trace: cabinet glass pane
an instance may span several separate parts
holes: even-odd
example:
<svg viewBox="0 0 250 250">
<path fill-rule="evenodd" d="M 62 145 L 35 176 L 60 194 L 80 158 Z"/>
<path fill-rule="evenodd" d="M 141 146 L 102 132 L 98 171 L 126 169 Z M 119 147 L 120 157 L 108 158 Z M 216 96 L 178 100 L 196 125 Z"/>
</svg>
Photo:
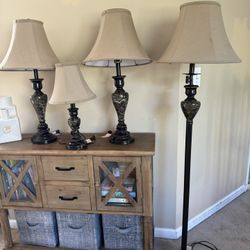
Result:
<svg viewBox="0 0 250 250">
<path fill-rule="evenodd" d="M 137 201 L 136 178 L 136 169 L 129 170 L 131 162 L 103 161 L 103 168 L 99 169 L 100 176 L 101 190 L 101 197 L 103 202 L 108 194 L 109 198 L 107 201 L 107 205 L 118 206 L 130 206 L 132 205 L 128 197 Z"/>
<path fill-rule="evenodd" d="M 12 202 L 21 201 L 19 202 L 24 201 L 31 201 L 31 200 L 27 194 L 22 188 L 18 187 L 11 197 L 10 200 Z"/>
<path fill-rule="evenodd" d="M 32 169 L 32 165 L 29 161 L 19 159 L 21 160 L 1 160 L 0 162 L 1 166 L 0 171 L 2 181 L 3 189 L 5 197 L 11 196 L 9 198 L 10 203 L 11 202 L 18 202 L 31 201 L 31 199 L 30 195 L 36 196 L 36 191 L 34 183 L 34 177 Z M 16 185 L 18 181 L 19 184 L 15 186 Z"/>
</svg>

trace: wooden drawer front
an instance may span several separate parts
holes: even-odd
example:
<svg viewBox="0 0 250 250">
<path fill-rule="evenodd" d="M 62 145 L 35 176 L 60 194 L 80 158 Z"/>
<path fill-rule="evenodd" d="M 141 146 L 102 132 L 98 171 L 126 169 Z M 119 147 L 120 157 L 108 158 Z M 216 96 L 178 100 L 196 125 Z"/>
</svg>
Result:
<svg viewBox="0 0 250 250">
<path fill-rule="evenodd" d="M 74 180 L 85 181 L 89 181 L 88 164 L 87 157 L 42 157 L 42 161 L 44 172 L 44 179 L 47 180 L 60 180 L 69 181 Z"/>
<path fill-rule="evenodd" d="M 68 208 L 86 210 L 91 210 L 90 193 L 89 187 L 85 186 L 80 183 L 75 183 L 73 184 L 75 185 L 62 183 L 63 184 L 57 185 L 46 185 L 45 188 L 47 197 L 48 207 L 51 208 Z"/>
</svg>

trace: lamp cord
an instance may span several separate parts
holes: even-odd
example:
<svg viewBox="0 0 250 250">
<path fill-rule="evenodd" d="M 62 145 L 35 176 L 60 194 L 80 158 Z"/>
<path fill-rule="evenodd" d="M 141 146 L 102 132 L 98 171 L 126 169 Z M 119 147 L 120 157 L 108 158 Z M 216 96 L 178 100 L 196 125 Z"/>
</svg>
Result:
<svg viewBox="0 0 250 250">
<path fill-rule="evenodd" d="M 219 250 L 215 245 L 207 241 L 197 241 L 199 242 L 194 242 L 191 244 L 192 250 L 193 248 L 194 250 L 195 246 L 200 245 L 204 246 L 209 249 L 214 250 Z"/>
</svg>

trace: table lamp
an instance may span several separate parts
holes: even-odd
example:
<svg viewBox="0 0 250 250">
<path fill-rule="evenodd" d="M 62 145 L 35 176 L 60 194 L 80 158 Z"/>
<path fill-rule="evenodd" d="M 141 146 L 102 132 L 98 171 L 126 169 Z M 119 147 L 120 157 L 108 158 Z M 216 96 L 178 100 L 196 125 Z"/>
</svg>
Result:
<svg viewBox="0 0 250 250">
<path fill-rule="evenodd" d="M 79 150 L 87 148 L 87 144 L 85 136 L 79 132 L 81 120 L 78 116 L 78 109 L 75 104 L 75 103 L 87 101 L 96 98 L 95 94 L 91 91 L 83 77 L 80 68 L 78 64 L 73 64 L 69 63 L 67 64 L 56 64 L 55 81 L 53 92 L 51 97 L 49 101 L 50 104 L 70 104 L 70 108 L 68 109 L 70 117 L 68 120 L 68 123 L 71 129 L 71 139 L 66 148 L 70 150 Z"/>
<path fill-rule="evenodd" d="M 112 99 L 118 118 L 118 124 L 115 132 L 111 137 L 110 142 L 116 144 L 130 144 L 135 140 L 130 134 L 125 123 L 125 113 L 128 102 L 129 95 L 123 88 L 125 75 L 121 75 L 121 67 L 126 66 L 136 66 L 151 63 L 152 61 L 147 55 L 141 45 L 137 36 L 130 11 L 126 9 L 108 9 L 102 13 L 100 29 L 95 44 L 87 57 L 82 63 L 87 66 L 100 67 L 116 67 L 116 74 L 113 78 L 115 82 L 116 91 L 112 94 Z"/>
<path fill-rule="evenodd" d="M 203 1 L 199 2 L 192 2 L 181 5 L 180 10 L 180 14 L 174 34 L 168 46 L 168 47 L 159 60 L 159 62 L 174 63 L 189 63 L 189 72 L 186 77 L 186 84 L 185 86 L 187 98 L 181 102 L 181 107 L 186 119 L 186 139 L 185 148 L 184 183 L 183 208 L 182 237 L 181 250 L 191 249 L 187 245 L 188 224 L 189 204 L 190 178 L 191 151 L 192 137 L 192 130 L 193 120 L 200 107 L 200 103 L 195 97 L 198 86 L 194 84 L 195 68 L 195 64 L 211 64 L 234 63 L 240 62 L 239 58 L 236 54 L 231 46 L 225 31 L 220 4 L 213 1 Z"/>
<path fill-rule="evenodd" d="M 39 122 L 38 131 L 31 139 L 34 144 L 48 144 L 56 141 L 57 137 L 48 131 L 50 130 L 45 120 L 45 115 L 47 103 L 47 95 L 42 92 L 42 83 L 43 79 L 39 78 L 38 73 L 39 70 L 54 70 L 55 64 L 58 60 L 51 47 L 48 41 L 42 22 L 30 19 L 20 19 L 14 21 L 13 25 L 12 36 L 8 51 L 0 65 L 0 70 L 13 71 L 33 71 L 34 75 L 34 79 L 30 79 L 33 85 L 34 93 L 30 99 L 38 117 Z"/>
</svg>

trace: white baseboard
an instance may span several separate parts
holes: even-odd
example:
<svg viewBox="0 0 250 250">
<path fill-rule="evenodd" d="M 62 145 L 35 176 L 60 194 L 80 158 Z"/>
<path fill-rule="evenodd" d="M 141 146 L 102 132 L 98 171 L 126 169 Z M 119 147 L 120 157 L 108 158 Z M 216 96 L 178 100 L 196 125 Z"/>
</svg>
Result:
<svg viewBox="0 0 250 250">
<path fill-rule="evenodd" d="M 190 230 L 202 222 L 221 209 L 243 193 L 247 191 L 248 187 L 248 185 L 243 185 L 237 189 L 219 201 L 202 212 L 193 218 L 189 220 L 188 229 L 189 230 Z M 177 239 L 181 237 L 182 229 L 181 227 L 177 228 L 177 229 L 163 228 L 157 228 L 156 226 L 155 231 L 155 237 L 170 239 Z"/>
</svg>

